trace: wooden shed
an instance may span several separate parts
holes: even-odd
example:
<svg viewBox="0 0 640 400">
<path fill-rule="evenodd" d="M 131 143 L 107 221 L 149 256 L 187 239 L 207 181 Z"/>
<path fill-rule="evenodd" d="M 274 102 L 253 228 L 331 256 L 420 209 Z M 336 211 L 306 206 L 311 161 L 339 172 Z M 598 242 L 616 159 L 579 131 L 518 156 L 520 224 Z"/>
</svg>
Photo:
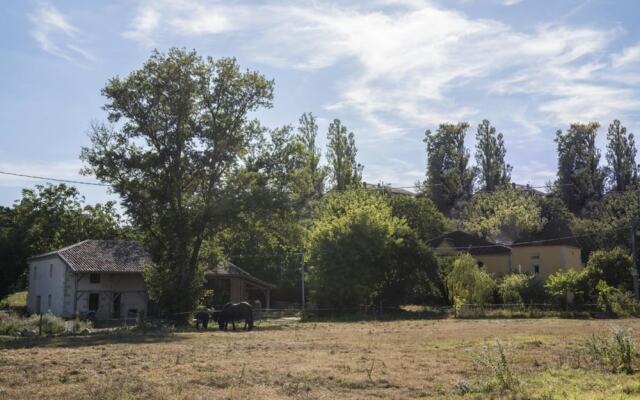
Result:
<svg viewBox="0 0 640 400">
<path fill-rule="evenodd" d="M 276 286 L 255 277 L 231 262 L 223 262 L 216 267 L 210 269 L 205 272 L 205 286 L 208 290 L 213 288 L 217 303 L 249 301 L 253 298 L 264 298 L 263 304 L 266 309 L 270 309 L 270 296 L 271 292 Z"/>
</svg>

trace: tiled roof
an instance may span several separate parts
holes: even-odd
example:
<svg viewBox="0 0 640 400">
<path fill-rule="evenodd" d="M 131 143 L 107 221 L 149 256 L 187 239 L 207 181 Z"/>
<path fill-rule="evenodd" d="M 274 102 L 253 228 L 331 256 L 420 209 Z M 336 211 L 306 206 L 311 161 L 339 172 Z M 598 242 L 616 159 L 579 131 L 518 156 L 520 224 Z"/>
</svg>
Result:
<svg viewBox="0 0 640 400">
<path fill-rule="evenodd" d="M 460 251 L 468 251 L 471 255 L 490 254 L 502 254 L 510 252 L 510 248 L 506 246 L 491 242 L 474 235 L 459 230 L 444 234 L 429 241 L 427 243 L 436 249 L 443 241 L 447 240 L 451 242 L 451 245 Z"/>
<path fill-rule="evenodd" d="M 143 247 L 141 243 L 135 241 L 113 240 L 87 240 L 55 251 L 30 258 L 30 260 L 52 255 L 56 255 L 66 262 L 73 271 L 80 272 L 123 273 L 142 273 L 145 263 L 148 259 L 148 254 Z"/>
<path fill-rule="evenodd" d="M 213 279 L 221 277 L 225 278 L 229 277 L 233 277 L 240 278 L 253 282 L 258 285 L 273 288 L 276 286 L 274 285 L 259 279 L 253 276 L 241 268 L 232 263 L 227 261 L 228 262 L 223 262 L 205 272 L 205 278 L 209 279 Z"/>
</svg>

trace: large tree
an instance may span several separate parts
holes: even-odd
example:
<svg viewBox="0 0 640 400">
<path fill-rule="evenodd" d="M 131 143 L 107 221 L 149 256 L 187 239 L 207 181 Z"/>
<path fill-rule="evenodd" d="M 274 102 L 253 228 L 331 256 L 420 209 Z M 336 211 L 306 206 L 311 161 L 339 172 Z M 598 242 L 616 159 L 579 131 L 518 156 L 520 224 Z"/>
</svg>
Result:
<svg viewBox="0 0 640 400">
<path fill-rule="evenodd" d="M 586 124 L 572 124 L 566 132 L 558 130 L 556 134 L 556 138 L 558 157 L 558 167 L 556 189 L 567 206 L 573 213 L 580 214 L 593 207 L 603 194 L 604 190 L 605 171 L 599 166 L 600 152 L 596 147 L 596 137 L 599 125 L 596 121 Z"/>
<path fill-rule="evenodd" d="M 248 191 L 245 182 L 252 180 L 237 177 L 246 157 L 252 154 L 252 143 L 263 134 L 256 122 L 249 119 L 249 114 L 258 108 L 271 106 L 274 83 L 255 71 L 241 71 L 234 58 L 203 59 L 194 52 L 173 48 L 166 54 L 155 51 L 142 67 L 123 78 L 113 77 L 101 92 L 107 99 L 105 106 L 109 119 L 115 126 L 94 126 L 91 136 L 92 147 L 83 148 L 81 157 L 87 165 L 86 172 L 111 185 L 122 198 L 122 203 L 133 223 L 146 233 L 152 262 L 146 274 L 151 293 L 167 313 L 175 314 L 192 310 L 197 300 L 201 277 L 198 272 L 200 250 L 204 239 L 214 233 L 237 212 L 238 199 Z"/>
<path fill-rule="evenodd" d="M 327 135 L 327 157 L 329 165 L 330 176 L 336 190 L 343 190 L 354 187 L 361 183 L 363 166 L 356 161 L 357 149 L 353 132 L 348 132 L 347 127 L 343 125 L 339 119 L 335 119 L 329 124 Z"/>
<path fill-rule="evenodd" d="M 306 259 L 309 266 L 309 283 L 312 298 L 322 307 L 330 307 L 344 310 L 364 304 L 398 304 L 416 295 L 424 299 L 423 288 L 428 287 L 436 275 L 436 262 L 432 252 L 401 219 L 393 216 L 391 208 L 382 195 L 365 191 L 356 190 L 331 193 L 323 198 L 315 212 L 306 243 Z"/>
<path fill-rule="evenodd" d="M 478 193 L 466 204 L 461 213 L 461 224 L 466 231 L 471 232 L 498 242 L 510 244 L 523 235 L 541 230 L 546 222 L 541 215 L 541 208 L 535 196 L 515 190 L 508 189 L 492 192 L 484 192 Z"/>
<path fill-rule="evenodd" d="M 428 129 L 425 134 L 425 138 L 427 157 L 427 178 L 424 191 L 434 202 L 440 211 L 448 215 L 460 202 L 471 197 L 473 191 L 474 171 L 469 165 L 469 151 L 465 146 L 465 136 L 469 126 L 466 122 L 456 124 L 446 123 L 439 126 L 434 134 Z"/>
<path fill-rule="evenodd" d="M 479 173 L 482 184 L 482 190 L 493 191 L 497 188 L 507 186 L 510 182 L 510 177 L 512 166 L 505 162 L 506 150 L 504 144 L 503 133 L 496 134 L 496 129 L 492 126 L 488 120 L 484 120 L 478 126 L 476 136 L 476 162 L 479 169 Z"/>
<path fill-rule="evenodd" d="M 317 118 L 311 113 L 305 113 L 299 118 L 298 135 L 298 139 L 303 145 L 305 156 L 305 167 L 303 171 L 306 179 L 304 181 L 305 185 L 302 189 L 304 190 L 306 197 L 312 200 L 317 200 L 323 195 L 325 182 L 328 172 L 325 166 L 320 165 L 321 151 L 316 142 L 318 131 Z"/>
<path fill-rule="evenodd" d="M 635 141 L 633 133 L 627 134 L 626 128 L 621 124 L 619 120 L 615 120 L 609 126 L 607 136 L 607 150 L 606 157 L 608 164 L 607 170 L 609 183 L 611 187 L 614 191 L 624 191 L 638 184 L 638 166 L 636 163 L 636 156 L 637 150 L 635 146 Z"/>
</svg>

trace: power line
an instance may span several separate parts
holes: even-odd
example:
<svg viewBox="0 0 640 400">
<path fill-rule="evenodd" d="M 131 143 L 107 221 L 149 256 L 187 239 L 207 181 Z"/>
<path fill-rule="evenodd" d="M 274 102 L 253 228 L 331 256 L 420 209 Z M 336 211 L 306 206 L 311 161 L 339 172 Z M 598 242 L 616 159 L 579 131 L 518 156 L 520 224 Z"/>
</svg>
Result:
<svg viewBox="0 0 640 400">
<path fill-rule="evenodd" d="M 54 178 L 38 176 L 18 173 L 4 171 L 0 171 L 0 174 L 12 176 L 22 177 L 41 180 L 58 182 L 76 184 L 96 186 L 107 187 L 111 187 L 112 185 L 96 182 L 81 181 L 71 180 L 59 178 Z"/>
<path fill-rule="evenodd" d="M 488 245 L 474 246 L 476 245 L 467 246 L 449 247 L 447 248 L 458 250 L 465 250 L 485 248 L 502 247 L 509 247 L 514 245 L 518 246 L 523 245 L 539 244 L 561 240 L 571 239 L 575 239 L 593 236 L 597 236 L 605 233 L 609 233 L 618 231 L 627 230 L 631 227 L 626 226 L 621 228 L 617 228 L 600 232 L 596 232 L 588 234 L 578 235 L 574 235 L 544 239 L 539 240 L 525 241 L 514 243 L 511 245 L 498 244 Z M 444 237 L 446 240 L 446 233 Z"/>
</svg>

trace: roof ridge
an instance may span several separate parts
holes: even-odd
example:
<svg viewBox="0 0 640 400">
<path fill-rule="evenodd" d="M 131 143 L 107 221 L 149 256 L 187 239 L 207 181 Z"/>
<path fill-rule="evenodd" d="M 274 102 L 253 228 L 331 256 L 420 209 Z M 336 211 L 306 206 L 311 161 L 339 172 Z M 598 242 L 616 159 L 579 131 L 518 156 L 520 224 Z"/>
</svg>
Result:
<svg viewBox="0 0 640 400">
<path fill-rule="evenodd" d="M 32 256 L 26 259 L 28 260 L 45 257 L 53 255 L 59 255 L 60 257 L 60 252 L 73 248 L 91 240 L 92 239 L 86 239 L 84 240 L 64 247 L 51 251 Z"/>
</svg>

